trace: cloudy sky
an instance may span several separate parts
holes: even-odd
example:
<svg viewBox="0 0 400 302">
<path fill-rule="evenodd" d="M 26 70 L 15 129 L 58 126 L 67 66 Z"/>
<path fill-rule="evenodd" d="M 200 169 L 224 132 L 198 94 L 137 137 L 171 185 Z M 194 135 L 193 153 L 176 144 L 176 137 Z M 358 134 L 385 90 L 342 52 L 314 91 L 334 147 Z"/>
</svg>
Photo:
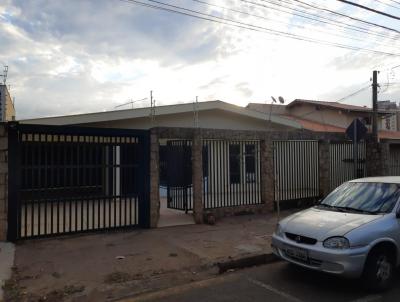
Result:
<svg viewBox="0 0 400 302">
<path fill-rule="evenodd" d="M 400 101 L 400 68 L 390 69 L 400 64 L 399 33 L 316 9 L 310 5 L 335 11 L 400 31 L 400 21 L 388 18 L 335 1 L 309 0 L 161 0 L 155 1 L 137 0 L 154 6 L 145 8 L 132 1 L 108 0 L 0 0 L 0 65 L 9 65 L 7 84 L 11 86 L 10 92 L 16 99 L 17 115 L 19 119 L 36 117 L 109 110 L 123 103 L 148 97 L 151 89 L 158 105 L 191 102 L 198 96 L 200 101 L 218 99 L 244 106 L 249 102 L 270 102 L 270 96 L 283 96 L 288 103 L 296 98 L 335 101 L 369 85 L 373 68 L 380 70 L 380 99 Z M 400 17 L 400 1 L 384 0 L 375 1 L 355 0 L 354 1 Z M 341 101 L 351 104 L 371 105 L 371 89 L 365 89 L 360 93 Z M 156 6 L 215 21 L 206 20 L 154 8 Z M 136 107 L 149 106 L 149 100 L 135 103 Z"/>
</svg>

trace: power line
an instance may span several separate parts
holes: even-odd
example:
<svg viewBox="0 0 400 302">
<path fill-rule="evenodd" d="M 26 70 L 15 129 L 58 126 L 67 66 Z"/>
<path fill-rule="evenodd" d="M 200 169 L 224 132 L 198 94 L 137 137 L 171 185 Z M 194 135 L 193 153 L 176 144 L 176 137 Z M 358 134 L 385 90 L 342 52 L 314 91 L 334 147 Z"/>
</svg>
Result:
<svg viewBox="0 0 400 302">
<path fill-rule="evenodd" d="M 191 0 L 211 7 L 215 7 L 223 9 L 229 11 L 245 15 L 254 17 L 268 21 L 287 25 L 287 22 L 273 19 L 267 18 L 263 16 L 254 14 L 239 10 L 215 4 L 200 0 Z M 316 29 L 312 29 L 315 31 L 347 39 L 350 39 L 356 41 L 365 41 L 362 39 L 360 39 L 349 36 L 337 34 L 330 32 Z M 291 25 L 299 28 L 306 29 L 306 27 L 296 24 Z"/>
<path fill-rule="evenodd" d="M 326 11 L 333 14 L 340 16 L 345 17 L 349 19 L 364 23 L 370 25 L 382 28 L 386 30 L 392 31 L 398 33 L 399 35 L 400 31 L 390 27 L 385 26 L 375 23 L 367 21 L 338 12 L 332 10 L 324 7 L 320 7 L 313 4 L 307 3 L 303 1 L 299 0 L 292 0 L 303 4 L 308 6 L 322 11 Z"/>
<path fill-rule="evenodd" d="M 363 32 L 368 32 L 368 29 L 356 26 L 344 24 L 345 25 L 336 24 L 341 22 L 323 17 L 296 9 L 272 2 L 264 1 L 266 0 L 260 0 L 267 3 L 272 4 L 281 8 L 272 7 L 267 5 L 247 0 L 239 0 L 241 1 L 250 4 L 265 8 L 270 9 L 294 16 L 309 20 L 320 23 L 325 24 L 333 25 L 338 27 L 356 31 Z M 282 8 L 290 9 L 290 11 L 283 10 Z M 308 15 L 302 15 L 306 13 Z M 326 19 L 328 21 L 322 21 Z M 319 18 L 320 19 L 316 19 L 316 17 Z"/>
<path fill-rule="evenodd" d="M 389 1 L 400 5 L 400 2 L 399 1 L 391 0 L 387 0 Z"/>
<path fill-rule="evenodd" d="M 369 85 L 367 86 L 362 88 L 348 95 L 347 95 L 336 101 L 337 102 L 339 103 L 349 98 L 362 92 L 371 87 L 371 85 Z"/>
<path fill-rule="evenodd" d="M 380 0 L 375 0 L 375 1 L 385 5 L 399 10 L 400 8 L 397 6 L 392 5 L 388 3 L 384 2 Z"/>
<path fill-rule="evenodd" d="M 380 11 L 374 9 L 367 6 L 362 5 L 351 1 L 345 0 L 336 0 L 340 2 L 341 2 L 354 6 L 359 7 L 359 8 L 373 12 L 377 14 L 383 15 L 387 17 L 395 19 L 400 20 L 400 17 Z"/>
<path fill-rule="evenodd" d="M 272 2 L 270 0 L 259 0 L 265 3 L 268 3 L 273 5 L 285 8 L 290 10 L 296 12 L 296 13 L 286 12 L 304 18 L 310 19 L 310 17 L 302 15 L 301 14 L 305 14 L 309 16 L 312 16 L 313 18 L 311 18 L 312 20 L 315 20 L 313 18 L 318 18 L 323 20 L 327 20 L 327 21 L 321 21 L 321 20 L 319 20 L 320 22 L 326 23 L 326 24 L 332 24 L 337 26 L 336 23 L 343 24 L 345 25 L 345 27 L 351 27 L 352 30 L 356 30 L 352 28 L 355 28 L 369 32 L 370 30 L 366 28 L 354 25 L 350 25 L 340 21 L 310 13 L 306 11 L 300 10 L 299 9 L 289 7 L 282 4 L 282 1 L 283 3 L 293 5 L 293 3 L 284 0 L 280 0 L 279 3 Z M 254 5 L 264 6 L 263 4 L 252 2 Z M 268 7 L 268 8 L 275 9 L 279 11 L 282 11 L 268 6 L 265 6 L 265 7 Z M 251 2 L 251 1 L 246 0 L 241 0 L 241 1 Z M 383 35 L 379 35 L 383 37 L 387 37 Z M 301 13 L 300 15 L 295 13 L 296 13 Z M 398 33 L 400 33 L 400 31 L 397 31 Z M 344 26 L 341 26 L 341 27 L 344 27 Z M 284 10 L 283 12 L 285 12 Z M 332 23 L 333 21 L 334 23 Z M 329 21 L 329 22 L 326 22 Z"/>
<path fill-rule="evenodd" d="M 318 44 L 356 51 L 362 51 L 389 56 L 400 56 L 400 54 L 381 51 L 360 47 L 353 46 L 321 40 L 311 38 L 304 36 L 289 33 L 281 31 L 274 30 L 267 28 L 225 18 L 212 15 L 181 7 L 153 0 L 148 0 L 148 1 L 170 7 L 170 8 L 145 3 L 135 0 L 119 0 L 125 2 L 135 4 L 147 7 L 192 17 L 217 23 L 262 33 L 289 38 L 296 40 Z"/>
</svg>

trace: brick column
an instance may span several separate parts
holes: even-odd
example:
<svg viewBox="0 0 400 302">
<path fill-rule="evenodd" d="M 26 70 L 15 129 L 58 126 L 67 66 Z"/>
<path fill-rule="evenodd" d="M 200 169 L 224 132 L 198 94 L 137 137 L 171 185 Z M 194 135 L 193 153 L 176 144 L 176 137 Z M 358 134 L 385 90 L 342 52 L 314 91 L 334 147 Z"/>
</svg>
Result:
<svg viewBox="0 0 400 302">
<path fill-rule="evenodd" d="M 202 141 L 200 131 L 196 131 L 193 139 L 192 146 L 192 171 L 193 193 L 193 206 L 194 216 L 195 222 L 199 224 L 203 223 L 203 179 L 202 156 Z"/>
<path fill-rule="evenodd" d="M 261 176 L 261 192 L 262 200 L 265 205 L 266 211 L 274 211 L 274 175 L 273 152 L 273 145 L 272 140 L 268 139 L 263 139 L 260 143 Z"/>
<path fill-rule="evenodd" d="M 150 136 L 150 228 L 156 228 L 158 223 L 160 211 L 159 183 L 159 140 L 158 135 L 155 129 L 152 129 Z"/>
<path fill-rule="evenodd" d="M 318 168 L 319 176 L 319 196 L 322 198 L 326 196 L 330 193 L 331 190 L 330 185 L 330 162 L 329 145 L 329 141 L 319 141 L 318 151 L 319 169 Z"/>
<path fill-rule="evenodd" d="M 7 238 L 8 216 L 8 211 L 7 213 L 8 205 L 8 138 L 7 133 L 5 128 L 5 124 L 0 124 L 0 241 L 5 241 Z"/>
</svg>

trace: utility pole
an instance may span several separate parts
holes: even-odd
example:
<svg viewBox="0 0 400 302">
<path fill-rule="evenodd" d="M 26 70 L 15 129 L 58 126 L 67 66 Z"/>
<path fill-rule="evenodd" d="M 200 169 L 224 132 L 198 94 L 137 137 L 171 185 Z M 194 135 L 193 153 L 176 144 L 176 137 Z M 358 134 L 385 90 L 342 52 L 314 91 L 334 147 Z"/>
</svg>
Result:
<svg viewBox="0 0 400 302">
<path fill-rule="evenodd" d="M 372 116 L 372 132 L 373 138 L 377 143 L 378 139 L 378 79 L 377 81 L 379 71 L 374 70 L 373 72 L 372 83 L 372 107 L 373 111 Z"/>
</svg>

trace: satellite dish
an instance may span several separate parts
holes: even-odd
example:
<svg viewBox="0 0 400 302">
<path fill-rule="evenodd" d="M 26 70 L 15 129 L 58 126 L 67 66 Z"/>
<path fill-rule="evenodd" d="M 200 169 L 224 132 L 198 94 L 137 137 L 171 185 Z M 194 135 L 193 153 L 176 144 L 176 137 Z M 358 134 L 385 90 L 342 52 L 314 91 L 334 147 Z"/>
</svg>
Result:
<svg viewBox="0 0 400 302">
<path fill-rule="evenodd" d="M 276 99 L 272 96 L 271 97 L 273 101 L 273 103 L 277 103 Z"/>
<path fill-rule="evenodd" d="M 283 104 L 285 103 L 285 101 L 283 97 L 281 96 L 278 97 L 280 103 Z"/>
</svg>

